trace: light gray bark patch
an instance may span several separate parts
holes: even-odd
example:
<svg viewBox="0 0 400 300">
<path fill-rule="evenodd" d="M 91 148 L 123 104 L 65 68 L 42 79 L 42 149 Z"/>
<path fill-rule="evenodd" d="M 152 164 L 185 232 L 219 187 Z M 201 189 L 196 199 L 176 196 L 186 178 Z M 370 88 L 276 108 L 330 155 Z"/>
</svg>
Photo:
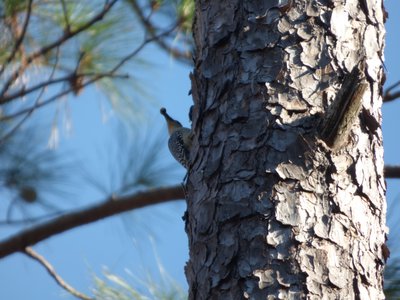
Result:
<svg viewBox="0 0 400 300">
<path fill-rule="evenodd" d="M 373 170 L 374 166 L 371 158 L 366 157 L 362 156 L 357 160 L 355 168 L 356 179 L 361 189 L 362 193 L 364 193 L 374 208 L 379 208 L 379 203 L 375 197 L 378 191 L 378 186 L 374 184 L 377 180 L 376 175 L 371 173 L 371 172 L 366 170 Z M 371 177 L 375 179 L 371 181 Z"/>
<path fill-rule="evenodd" d="M 296 24 L 304 22 L 307 18 L 308 18 L 305 12 L 308 1 L 309 0 L 305 1 L 295 1 L 296 6 L 293 6 L 286 14 L 286 15 L 292 24 Z"/>
<path fill-rule="evenodd" d="M 363 226 L 362 225 L 366 215 L 368 215 L 369 207 L 368 208 L 368 203 L 362 198 L 358 196 L 356 196 L 351 200 L 350 207 L 350 217 L 354 226 L 360 234 L 364 237 L 368 237 L 370 233 L 370 229 Z"/>
<path fill-rule="evenodd" d="M 300 100 L 300 94 L 297 90 L 282 86 L 283 85 L 277 85 L 272 83 L 266 85 L 271 96 L 272 96 L 268 102 L 268 109 L 272 111 L 273 107 L 271 104 L 278 104 L 284 108 L 289 112 L 306 112 L 309 107 L 305 102 Z M 280 115 L 279 113 L 275 115 Z"/>
<path fill-rule="evenodd" d="M 349 240 L 349 238 L 347 235 L 348 229 L 347 231 L 347 226 L 349 226 L 349 224 L 347 224 L 346 228 L 338 219 L 339 218 L 344 218 L 349 219 L 343 216 L 339 216 L 335 215 L 335 217 L 331 220 L 330 224 L 329 233 L 329 239 L 336 243 L 338 245 L 342 247 L 344 247 L 348 244 Z"/>
<path fill-rule="evenodd" d="M 299 254 L 302 262 L 301 266 L 303 271 L 307 273 L 312 280 L 320 284 L 326 284 L 329 279 L 328 275 L 329 271 L 327 265 L 328 257 L 327 259 L 328 254 L 324 249 L 318 249 L 310 248 L 308 249 L 302 249 Z"/>
<path fill-rule="evenodd" d="M 305 178 L 304 170 L 301 166 L 288 162 L 286 163 L 281 163 L 276 167 L 276 171 L 279 176 L 283 179 L 291 179 L 304 180 Z"/>
<path fill-rule="evenodd" d="M 321 181 L 314 177 L 317 175 L 315 172 L 312 172 L 307 178 L 307 179 L 301 182 L 300 181 L 300 186 L 301 186 L 303 190 L 310 192 L 318 191 L 318 186 L 319 186 Z"/>
<path fill-rule="evenodd" d="M 356 241 L 352 250 L 353 263 L 358 272 L 358 274 L 362 276 L 364 280 L 364 285 L 367 286 L 374 282 L 378 274 L 377 267 L 381 265 L 376 263 L 376 257 L 372 255 L 370 251 L 368 251 L 368 246 L 365 242 L 365 239 Z"/>
<path fill-rule="evenodd" d="M 298 276 L 293 275 L 292 270 L 289 270 L 285 268 L 281 268 L 281 269 L 277 271 L 277 280 L 279 284 L 285 287 L 290 288 L 291 292 L 299 292 L 298 287 L 296 287 L 297 277 Z"/>
<path fill-rule="evenodd" d="M 277 25 L 277 28 L 280 33 L 285 35 L 281 38 L 286 38 L 289 36 L 294 36 L 293 33 L 296 30 L 292 27 L 294 26 L 289 21 L 287 17 L 282 17 L 279 21 Z"/>
<path fill-rule="evenodd" d="M 379 76 L 380 70 L 382 66 L 382 62 L 381 58 L 379 54 L 380 45 L 381 41 L 377 31 L 377 28 L 371 25 L 368 25 L 365 31 L 365 35 L 364 42 L 366 45 L 366 52 L 368 59 L 366 60 L 367 68 L 368 75 L 375 81 L 377 81 Z"/>
<path fill-rule="evenodd" d="M 324 239 L 328 238 L 329 229 L 328 225 L 323 218 L 320 219 L 317 217 L 316 223 L 314 227 L 314 231 L 317 236 Z M 326 217 L 326 214 L 325 216 L 322 217 Z M 304 207 L 303 207 L 303 208 L 307 209 Z"/>
<path fill-rule="evenodd" d="M 280 190 L 278 186 L 276 186 L 276 192 L 273 198 L 277 203 L 276 208 L 275 215 L 277 220 L 281 222 L 282 224 L 296 226 L 300 221 L 298 209 L 298 205 L 299 205 L 296 193 L 289 188 L 288 189 L 286 184 L 282 184 L 283 186 Z"/>
<path fill-rule="evenodd" d="M 276 280 L 276 272 L 273 270 L 254 270 L 253 273 L 254 276 L 258 278 L 258 284 L 260 289 L 264 289 L 264 288 L 272 285 L 275 284 Z"/>
<path fill-rule="evenodd" d="M 303 50 L 300 57 L 303 64 L 309 67 L 314 68 L 322 68 L 326 66 L 330 61 L 328 53 L 326 46 L 322 41 L 320 36 L 317 36 L 307 41 L 300 43 Z"/>
<path fill-rule="evenodd" d="M 308 41 L 315 36 L 315 32 L 313 31 L 313 27 L 311 24 L 307 23 L 302 23 L 304 24 L 300 24 L 297 30 L 297 35 L 302 39 L 306 41 Z M 289 28 L 292 28 L 289 23 Z"/>
<path fill-rule="evenodd" d="M 268 253 L 271 258 L 280 260 L 284 260 L 288 258 L 290 254 L 290 252 L 292 233 L 291 228 L 283 226 L 279 222 L 275 221 L 270 221 L 268 227 L 268 233 L 266 239 L 267 243 L 272 246 L 276 250 L 276 255 L 274 255 L 274 250 Z"/>
<path fill-rule="evenodd" d="M 384 12 L 382 8 L 378 6 L 382 5 L 380 1 L 370 0 L 362 0 L 361 2 L 366 6 L 368 13 L 368 17 L 372 24 L 373 23 L 377 23 L 381 22 L 384 18 Z"/>
</svg>

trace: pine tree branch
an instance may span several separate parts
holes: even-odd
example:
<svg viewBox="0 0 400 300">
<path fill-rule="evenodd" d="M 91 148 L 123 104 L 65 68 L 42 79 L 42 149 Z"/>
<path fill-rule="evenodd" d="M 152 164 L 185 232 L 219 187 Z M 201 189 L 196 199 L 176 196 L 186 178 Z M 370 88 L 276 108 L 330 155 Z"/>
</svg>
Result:
<svg viewBox="0 0 400 300">
<path fill-rule="evenodd" d="M 384 175 L 386 179 L 390 178 L 395 179 L 395 178 L 400 179 L 400 166 L 398 166 L 386 165 L 384 168 Z"/>
<path fill-rule="evenodd" d="M 109 2 L 106 2 L 103 8 L 100 12 L 87 22 L 78 28 L 64 33 L 60 38 L 46 46 L 42 47 L 38 51 L 34 52 L 27 57 L 25 61 L 9 78 L 4 85 L 2 90 L 0 93 L 0 104 L 6 103 L 3 98 L 10 87 L 15 81 L 26 69 L 35 59 L 44 55 L 50 51 L 60 46 L 73 37 L 89 28 L 98 22 L 102 20 L 107 13 L 118 0 L 113 0 Z"/>
<path fill-rule="evenodd" d="M 161 48 L 171 55 L 176 59 L 187 64 L 192 64 L 191 52 L 187 51 L 182 51 L 169 45 L 161 37 L 154 40 L 158 45 Z M 133 9 L 138 16 L 146 31 L 149 34 L 153 37 L 157 36 L 156 32 L 157 30 L 151 22 L 148 17 L 144 16 L 143 9 L 139 5 L 137 0 L 129 0 L 128 3 L 130 3 Z"/>
<path fill-rule="evenodd" d="M 78 291 L 71 286 L 62 279 L 56 272 L 53 267 L 44 257 L 40 255 L 30 247 L 26 247 L 24 251 L 26 255 L 40 263 L 47 271 L 50 275 L 57 283 L 59 285 L 69 293 L 78 298 L 84 300 L 93 300 L 94 298 L 89 297 Z"/>
<path fill-rule="evenodd" d="M 123 74 L 105 73 L 96 73 L 93 72 L 89 73 L 83 73 L 75 74 L 77 73 L 72 73 L 68 75 L 53 79 L 48 79 L 48 80 L 28 88 L 23 88 L 7 96 L 4 96 L 2 100 L 5 102 L 9 102 L 17 98 L 25 96 L 39 89 L 45 88 L 58 83 L 68 82 L 75 78 L 93 77 L 100 78 L 108 77 L 115 78 L 129 78 L 129 74 Z"/>
<path fill-rule="evenodd" d="M 393 93 L 392 92 L 393 89 L 400 86 L 400 81 L 399 81 L 388 87 L 384 93 L 383 98 L 383 102 L 388 102 L 398 99 L 396 98 L 400 98 L 400 91 Z"/>
<path fill-rule="evenodd" d="M 27 5 L 27 11 L 25 19 L 23 26 L 22 31 L 14 46 L 13 50 L 12 50 L 10 55 L 6 60 L 6 61 L 1 67 L 0 72 L 0 76 L 2 75 L 7 65 L 13 60 L 19 49 L 22 43 L 25 36 L 30 19 L 32 10 L 32 4 L 33 0 L 29 0 L 28 4 Z"/>
<path fill-rule="evenodd" d="M 133 51 L 120 60 L 113 68 L 106 73 L 90 74 L 84 74 L 85 75 L 89 75 L 92 77 L 83 83 L 82 82 L 81 88 L 85 87 L 102 79 L 106 77 L 119 77 L 115 74 L 125 63 L 137 55 L 146 45 L 163 36 L 171 33 L 176 29 L 177 25 L 173 25 L 171 28 L 163 32 L 156 36 L 144 39 L 144 41 Z M 44 106 L 58 99 L 63 96 L 75 91 L 74 87 L 70 87 L 54 95 L 47 99 L 37 103 L 34 105 L 25 109 L 19 111 L 10 115 L 6 115 L 0 118 L 0 121 L 8 120 L 30 112 L 36 109 Z M 64 80 L 70 78 L 69 76 L 63 78 Z M 0 103 L 4 100 L 0 96 Z M 121 75 L 119 75 L 123 77 L 127 75 Z M 11 99 L 7 100 L 11 102 Z"/>
<path fill-rule="evenodd" d="M 9 131 L 3 136 L 1 137 L 0 142 L 0 146 L 19 129 L 26 120 L 31 116 L 35 109 L 31 109 L 31 110 L 27 112 L 23 118 Z M 57 48 L 56 55 L 56 60 L 51 72 L 48 80 L 52 80 L 56 70 L 58 64 L 59 56 L 59 48 Z M 35 107 L 39 102 L 41 98 L 45 91 L 45 87 L 42 87 L 42 88 L 34 103 Z M 0 116 L 0 118 L 0 123 L 2 120 Z"/>
<path fill-rule="evenodd" d="M 171 186 L 173 187 L 158 188 L 143 192 L 141 192 L 131 195 L 118 198 L 110 198 L 99 204 L 75 212 L 71 212 L 29 229 L 23 231 L 0 242 L 0 258 L 4 257 L 19 251 L 25 251 L 26 247 L 31 246 L 52 236 L 77 227 L 83 225 L 91 223 L 117 214 L 135 209 L 142 208 L 151 205 L 182 199 L 184 198 L 184 193 L 181 186 Z"/>
<path fill-rule="evenodd" d="M 65 29 L 63 29 L 67 32 L 70 32 L 71 28 L 69 21 L 67 9 L 66 4 L 64 0 L 60 0 L 63 12 L 65 24 Z"/>
</svg>

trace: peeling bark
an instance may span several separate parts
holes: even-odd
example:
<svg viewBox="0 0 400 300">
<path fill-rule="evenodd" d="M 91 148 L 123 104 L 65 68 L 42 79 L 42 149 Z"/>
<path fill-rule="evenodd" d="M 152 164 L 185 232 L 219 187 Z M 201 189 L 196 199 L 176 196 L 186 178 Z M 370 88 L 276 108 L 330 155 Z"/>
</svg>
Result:
<svg viewBox="0 0 400 300">
<path fill-rule="evenodd" d="M 277 1 L 197 0 L 194 33 L 196 47 L 194 72 L 191 77 L 194 105 L 192 126 L 194 137 L 187 188 L 188 194 L 187 232 L 189 237 L 190 259 L 186 267 L 190 299 L 383 299 L 382 272 L 385 260 L 382 251 L 385 240 L 385 216 L 386 212 L 381 121 L 384 31 L 382 1 L 365 0 L 361 1 L 299 0 Z M 360 62 L 364 83 L 359 108 L 349 122 L 349 132 L 336 150 L 319 138 L 325 119 L 338 100 L 336 96 L 344 84 L 344 80 Z"/>
</svg>

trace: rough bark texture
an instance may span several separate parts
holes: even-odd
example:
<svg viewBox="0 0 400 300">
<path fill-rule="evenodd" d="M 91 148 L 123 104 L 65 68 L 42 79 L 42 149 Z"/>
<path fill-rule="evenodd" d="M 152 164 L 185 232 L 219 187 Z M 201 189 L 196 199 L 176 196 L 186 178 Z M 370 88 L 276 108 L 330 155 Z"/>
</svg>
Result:
<svg viewBox="0 0 400 300">
<path fill-rule="evenodd" d="M 196 48 L 192 88 L 195 105 L 193 112 L 193 144 L 188 182 L 188 196 L 187 231 L 189 236 L 190 256 L 186 269 L 191 299 L 383 299 L 382 276 L 384 261 L 382 251 L 385 241 L 385 192 L 381 123 L 381 83 L 383 75 L 384 14 L 381 0 L 349 0 L 345 1 L 321 0 L 292 0 L 278 5 L 278 1 L 197 0 L 194 33 Z M 332 117 L 338 118 L 335 145 L 326 141 L 320 133 L 327 131 Z M 348 96 L 342 118 L 331 113 L 343 96 L 335 97 L 340 92 Z M 343 82 L 352 79 L 357 85 L 352 92 Z M 349 76 L 358 68 L 359 77 Z"/>
</svg>

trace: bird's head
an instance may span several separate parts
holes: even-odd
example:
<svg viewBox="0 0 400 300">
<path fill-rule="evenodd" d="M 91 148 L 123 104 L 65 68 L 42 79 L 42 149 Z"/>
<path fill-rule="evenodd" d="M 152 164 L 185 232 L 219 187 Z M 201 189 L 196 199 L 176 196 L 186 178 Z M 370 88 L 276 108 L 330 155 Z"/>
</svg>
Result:
<svg viewBox="0 0 400 300">
<path fill-rule="evenodd" d="M 182 127 L 182 125 L 180 122 L 173 119 L 168 115 L 166 110 L 163 106 L 160 110 L 160 113 L 163 115 L 166 120 L 168 128 L 168 131 L 170 135 L 177 129 Z"/>
</svg>

